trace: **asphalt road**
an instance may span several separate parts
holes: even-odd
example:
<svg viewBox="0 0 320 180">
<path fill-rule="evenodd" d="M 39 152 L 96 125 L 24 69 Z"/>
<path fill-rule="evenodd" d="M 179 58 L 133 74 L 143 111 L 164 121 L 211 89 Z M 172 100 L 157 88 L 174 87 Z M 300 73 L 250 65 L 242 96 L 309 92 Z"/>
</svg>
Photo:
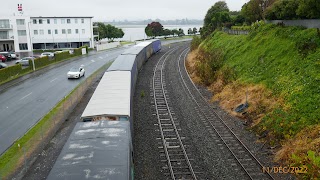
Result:
<svg viewBox="0 0 320 180">
<path fill-rule="evenodd" d="M 0 92 L 0 155 L 18 138 L 24 135 L 30 127 L 31 127 L 35 124 L 47 113 L 64 97 L 70 93 L 75 87 L 98 69 L 108 62 L 114 59 L 125 49 L 123 48 L 122 48 L 101 52 L 90 56 L 80 57 L 76 60 L 49 70 L 47 72 L 35 77 L 30 78 L 14 86 L 9 88 L 4 91 Z M 79 67 L 84 64 L 85 72 L 85 77 L 77 80 L 67 80 L 67 71 L 72 67 Z"/>
</svg>

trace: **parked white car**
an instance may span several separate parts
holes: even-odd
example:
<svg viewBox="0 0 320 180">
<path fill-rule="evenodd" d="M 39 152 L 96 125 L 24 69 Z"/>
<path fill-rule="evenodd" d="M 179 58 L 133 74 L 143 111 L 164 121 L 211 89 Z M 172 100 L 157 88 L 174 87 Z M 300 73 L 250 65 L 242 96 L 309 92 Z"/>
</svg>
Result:
<svg viewBox="0 0 320 180">
<path fill-rule="evenodd" d="M 74 67 L 70 69 L 67 74 L 68 79 L 72 78 L 76 78 L 78 79 L 85 75 L 85 71 L 83 67 L 77 68 Z"/>
<path fill-rule="evenodd" d="M 29 64 L 29 60 L 35 59 L 32 57 L 25 57 L 19 60 L 16 60 L 16 64 L 21 64 L 23 66 L 28 66 Z"/>
<path fill-rule="evenodd" d="M 47 56 L 51 58 L 54 57 L 54 53 L 50 52 L 45 52 L 41 54 L 40 57 L 42 57 Z"/>
</svg>

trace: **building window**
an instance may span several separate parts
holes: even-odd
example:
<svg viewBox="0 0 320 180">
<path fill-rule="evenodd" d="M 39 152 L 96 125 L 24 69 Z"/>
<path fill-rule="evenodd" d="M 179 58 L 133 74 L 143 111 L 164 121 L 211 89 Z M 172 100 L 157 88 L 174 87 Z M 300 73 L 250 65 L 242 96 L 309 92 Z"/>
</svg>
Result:
<svg viewBox="0 0 320 180">
<path fill-rule="evenodd" d="M 18 36 L 26 36 L 26 30 L 18 30 Z"/>
<path fill-rule="evenodd" d="M 54 19 L 54 24 L 57 24 L 57 19 Z"/>
<path fill-rule="evenodd" d="M 84 19 L 81 19 L 81 23 L 84 23 Z"/>
<path fill-rule="evenodd" d="M 37 19 L 33 19 L 33 24 L 37 24 Z"/>
<path fill-rule="evenodd" d="M 55 30 L 55 34 L 58 34 L 58 30 L 56 28 Z"/>
<path fill-rule="evenodd" d="M 10 28 L 10 24 L 9 19 L 4 19 L 0 20 L 0 28 Z"/>
<path fill-rule="evenodd" d="M 71 34 L 71 29 L 68 29 L 68 34 Z"/>
<path fill-rule="evenodd" d="M 61 24 L 65 24 L 65 19 L 61 19 Z"/>
<path fill-rule="evenodd" d="M 82 29 L 82 34 L 85 34 L 85 29 Z"/>
<path fill-rule="evenodd" d="M 42 35 L 44 35 L 44 30 L 42 28 L 40 31 L 39 29 L 39 34 Z"/>
<path fill-rule="evenodd" d="M 71 22 L 71 20 L 69 19 L 67 19 L 67 23 L 70 24 Z"/>
<path fill-rule="evenodd" d="M 78 29 L 75 29 L 75 33 L 78 34 L 79 33 Z"/>
<path fill-rule="evenodd" d="M 39 24 L 43 24 L 43 20 L 41 19 L 39 19 Z"/>
<path fill-rule="evenodd" d="M 77 24 L 78 23 L 78 19 L 75 19 L 75 23 Z"/>
<path fill-rule="evenodd" d="M 23 44 L 19 44 L 19 49 L 22 50 L 28 50 L 28 46 L 27 43 L 21 43 Z"/>
<path fill-rule="evenodd" d="M 0 39 L 9 39 L 8 31 L 0 31 Z"/>
<path fill-rule="evenodd" d="M 18 25 L 25 25 L 25 20 L 23 19 L 18 19 L 16 20 L 17 24 Z"/>
<path fill-rule="evenodd" d="M 51 30 L 48 30 L 48 34 L 51 34 Z"/>
<path fill-rule="evenodd" d="M 47 19 L 47 24 L 50 24 L 50 19 Z"/>
<path fill-rule="evenodd" d="M 66 34 L 66 30 L 64 29 L 62 29 L 62 34 Z"/>
<path fill-rule="evenodd" d="M 34 30 L 34 35 L 38 35 L 38 30 Z"/>
</svg>

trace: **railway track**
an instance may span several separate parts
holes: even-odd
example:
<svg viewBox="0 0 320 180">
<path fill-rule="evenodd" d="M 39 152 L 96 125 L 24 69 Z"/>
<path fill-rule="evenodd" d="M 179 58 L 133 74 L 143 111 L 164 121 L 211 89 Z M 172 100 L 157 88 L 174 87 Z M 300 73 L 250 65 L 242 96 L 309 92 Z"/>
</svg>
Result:
<svg viewBox="0 0 320 180">
<path fill-rule="evenodd" d="M 161 137 L 157 139 L 161 141 L 160 151 L 160 155 L 163 159 L 164 164 L 163 169 L 167 178 L 176 179 L 197 179 L 196 174 L 191 164 L 192 159 L 190 158 L 190 154 L 188 154 L 186 149 L 185 138 L 181 134 L 181 129 L 179 128 L 179 124 L 171 106 L 170 103 L 166 88 L 166 85 L 164 77 L 164 66 L 169 56 L 179 48 L 175 48 L 168 51 L 162 56 L 154 69 L 152 84 L 152 92 L 154 100 L 154 105 L 156 113 L 159 130 Z"/>
<path fill-rule="evenodd" d="M 226 153 L 231 153 L 233 158 L 229 159 L 231 166 L 232 169 L 243 176 L 249 179 L 275 179 L 268 173 L 263 173 L 262 171 L 263 165 L 259 161 L 241 141 L 237 136 L 227 125 L 223 120 L 214 110 L 204 97 L 202 95 L 189 76 L 186 69 L 185 64 L 186 55 L 187 55 L 189 51 L 187 47 L 180 55 L 178 61 L 178 68 L 182 83 L 190 97 L 193 101 L 195 105 L 194 107 L 204 125 L 211 136 L 213 141 L 219 146 L 221 150 L 226 149 Z"/>
</svg>

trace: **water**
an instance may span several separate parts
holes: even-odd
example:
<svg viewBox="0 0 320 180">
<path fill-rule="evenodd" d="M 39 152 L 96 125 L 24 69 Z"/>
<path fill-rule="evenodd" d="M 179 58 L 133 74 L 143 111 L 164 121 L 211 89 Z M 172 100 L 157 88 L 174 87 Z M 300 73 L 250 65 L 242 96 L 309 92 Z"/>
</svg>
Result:
<svg viewBox="0 0 320 180">
<path fill-rule="evenodd" d="M 147 38 L 147 36 L 145 33 L 145 29 L 146 25 L 119 25 L 118 28 L 122 28 L 122 29 L 125 34 L 123 38 L 119 39 L 119 40 L 124 41 L 132 41 L 139 40 Z M 203 27 L 200 25 L 164 25 L 163 28 L 172 30 L 173 29 L 177 29 L 181 28 L 183 29 L 185 34 L 187 35 L 188 31 L 189 28 L 193 29 L 195 26 L 199 32 L 200 27 Z"/>
</svg>

